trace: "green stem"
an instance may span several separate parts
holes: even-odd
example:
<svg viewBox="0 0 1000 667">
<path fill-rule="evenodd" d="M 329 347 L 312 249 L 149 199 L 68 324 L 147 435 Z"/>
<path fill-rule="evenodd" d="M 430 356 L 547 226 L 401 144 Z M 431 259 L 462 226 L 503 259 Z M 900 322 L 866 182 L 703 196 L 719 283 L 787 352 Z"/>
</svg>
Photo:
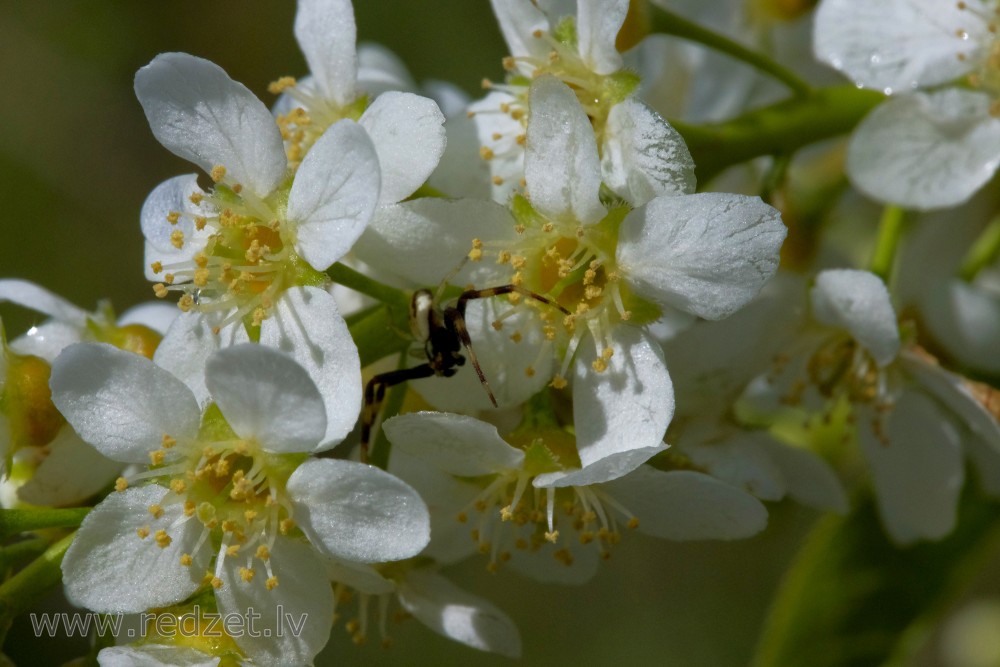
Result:
<svg viewBox="0 0 1000 667">
<path fill-rule="evenodd" d="M 905 214 L 902 208 L 888 204 L 884 209 L 879 225 L 878 236 L 870 267 L 871 272 L 880 277 L 887 285 L 891 276 L 897 249 L 901 238 Z"/>
<path fill-rule="evenodd" d="M 48 548 L 50 541 L 41 537 L 36 537 L 18 542 L 0 549 L 0 577 L 6 576 L 7 570 L 16 567 L 22 563 L 32 559 L 36 558 Z"/>
<path fill-rule="evenodd" d="M 405 291 L 388 286 L 365 275 L 341 263 L 336 263 L 325 272 L 337 283 L 389 305 L 408 308 L 410 299 Z"/>
<path fill-rule="evenodd" d="M 675 121 L 670 122 L 682 134 L 695 161 L 699 181 L 705 183 L 725 168 L 764 155 L 791 154 L 807 145 L 850 132 L 866 114 L 884 99 L 883 94 L 846 85 L 820 89 L 803 98 L 794 98 L 752 111 L 720 124 L 692 125 Z"/>
<path fill-rule="evenodd" d="M 1000 255 L 1000 215 L 992 220 L 972 246 L 963 261 L 959 271 L 959 277 L 966 282 L 970 282 L 975 279 L 979 272 L 994 262 Z"/>
<path fill-rule="evenodd" d="M 22 533 L 45 528 L 60 528 L 77 527 L 90 510 L 90 508 L 77 508 L 63 509 L 38 508 L 34 509 L 8 509 L 0 510 L 0 540 Z"/>
<path fill-rule="evenodd" d="M 810 94 L 812 90 L 811 86 L 797 75 L 767 56 L 695 23 L 675 13 L 650 4 L 650 26 L 653 31 L 675 36 L 698 43 L 742 61 L 767 74 L 784 84 L 798 97 L 804 97 Z"/>
<path fill-rule="evenodd" d="M 75 536 L 75 532 L 61 539 L 50 547 L 39 557 L 0 586 L 0 643 L 14 617 L 28 608 L 39 598 L 60 583 L 62 577 L 61 564 L 67 550 Z"/>
</svg>

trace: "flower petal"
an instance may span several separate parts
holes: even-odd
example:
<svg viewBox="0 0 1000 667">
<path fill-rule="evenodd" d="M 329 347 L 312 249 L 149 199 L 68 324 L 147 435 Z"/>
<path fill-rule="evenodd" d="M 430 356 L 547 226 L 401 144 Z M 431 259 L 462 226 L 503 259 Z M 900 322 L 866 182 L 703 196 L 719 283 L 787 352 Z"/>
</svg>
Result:
<svg viewBox="0 0 1000 667">
<path fill-rule="evenodd" d="M 162 53 L 136 73 L 135 91 L 157 140 L 171 152 L 196 164 L 209 174 L 218 164 L 226 168 L 225 183 L 241 184 L 259 196 L 269 195 L 284 180 L 287 164 L 280 132 L 266 106 L 243 85 L 230 79 L 223 69 L 207 60 L 181 53 Z"/>
<path fill-rule="evenodd" d="M 767 438 L 760 441 L 760 446 L 766 451 L 783 476 L 788 496 L 805 505 L 821 510 L 844 514 L 848 513 L 849 507 L 846 491 L 830 465 L 817 455 L 808 450 L 792 446 Z"/>
<path fill-rule="evenodd" d="M 398 560 L 415 555 L 425 547 L 429 540 L 429 515 L 425 504 L 411 487 L 394 476 L 372 466 L 342 460 L 312 459 L 299 466 L 289 479 L 287 489 L 295 510 L 294 517 L 314 546 L 332 557 L 366 563 Z"/>
<path fill-rule="evenodd" d="M 516 627 L 509 617 L 489 602 L 462 590 L 440 575 L 426 570 L 411 570 L 399 584 L 399 601 L 403 608 L 430 629 L 445 637 L 479 650 L 496 653 L 513 658 L 519 658 L 521 654 L 521 640 Z"/>
<path fill-rule="evenodd" d="M 133 463 L 149 463 L 149 452 L 160 450 L 165 434 L 177 439 L 191 438 L 197 434 L 201 413 L 194 396 L 184 383 L 146 358 L 103 344 L 80 343 L 71 346 L 62 353 L 53 366 L 50 382 L 53 402 L 82 439 L 97 448 L 102 454 L 118 461 Z"/>
<path fill-rule="evenodd" d="M 328 642 L 334 618 L 334 596 L 321 559 L 310 546 L 300 541 L 278 537 L 271 548 L 268 563 L 278 582 L 270 591 L 266 585 L 267 577 L 261 564 L 256 564 L 257 573 L 250 581 L 244 581 L 238 572 L 248 561 L 244 557 L 225 557 L 221 577 L 223 584 L 215 593 L 220 615 L 226 620 L 233 614 L 253 619 L 254 625 L 244 627 L 235 640 L 239 647 L 252 660 L 252 664 L 267 667 L 312 664 L 312 660 Z"/>
<path fill-rule="evenodd" d="M 659 447 L 674 410 L 673 389 L 660 347 L 650 335 L 638 328 L 620 324 L 614 330 L 608 344 L 613 352 L 605 371 L 598 373 L 591 366 L 598 357 L 597 347 L 592 337 L 585 337 L 577 351 L 578 358 L 574 364 L 573 407 L 578 450 L 583 468 L 609 455 L 650 447 Z"/>
<path fill-rule="evenodd" d="M 387 91 L 406 91 L 413 92 L 417 87 L 408 69 L 402 59 L 391 50 L 377 43 L 360 43 L 357 49 L 357 86 L 373 98 L 378 96 Z"/>
<path fill-rule="evenodd" d="M 936 341 L 946 349 L 949 356 L 962 364 L 994 376 L 1000 375 L 1000 346 L 996 345 L 1000 337 L 1000 296 L 958 279 L 942 275 L 941 280 L 930 286 L 924 296 L 925 317 L 922 321 Z"/>
<path fill-rule="evenodd" d="M 612 74 L 623 66 L 622 58 L 616 47 L 616 38 L 625 20 L 629 7 L 629 0 L 577 0 L 577 20 L 576 24 L 579 53 L 592 71 L 602 75 Z"/>
<path fill-rule="evenodd" d="M 168 371 L 174 376 L 182 380 L 194 395 L 200 405 L 204 407 L 211 399 L 205 383 L 205 369 L 208 358 L 220 348 L 243 342 L 249 342 L 249 338 L 241 321 L 222 328 L 217 335 L 214 331 L 217 325 L 227 314 L 223 312 L 209 313 L 188 312 L 178 315 L 158 346 L 153 358 L 156 365 Z"/>
<path fill-rule="evenodd" d="M 848 147 L 847 170 L 853 184 L 864 193 L 881 201 L 922 210 L 951 206 L 963 203 L 991 178 L 1000 164 L 1000 121 L 989 114 L 991 99 L 983 93 L 956 89 L 947 89 L 931 94 L 918 93 L 891 99 L 877 107 L 858 126 Z"/>
<path fill-rule="evenodd" d="M 359 354 L 346 324 L 338 311 L 333 296 L 317 287 L 300 287 L 287 290 L 276 302 L 272 315 L 262 322 L 260 343 L 285 352 L 307 371 L 324 400 L 326 415 L 326 432 L 316 451 L 322 450 L 342 441 L 356 423 L 361 406 L 362 388 Z"/>
<path fill-rule="evenodd" d="M 762 500 L 775 501 L 782 499 L 786 492 L 786 482 L 779 468 L 760 444 L 770 438 L 767 434 L 751 431 L 734 430 L 728 437 L 683 447 L 683 451 L 696 466 L 718 479 L 747 492 Z"/>
<path fill-rule="evenodd" d="M 379 197 L 379 204 L 397 203 L 414 193 L 428 178 L 440 160 L 445 148 L 446 135 L 444 126 L 445 118 L 434 101 L 418 95 L 402 92 L 386 92 L 379 96 L 364 113 L 358 123 L 366 130 L 374 145 L 381 171 L 381 189 Z"/>
<path fill-rule="evenodd" d="M 816 13 L 814 31 L 814 50 L 816 57 L 848 75 L 861 87 L 905 91 L 920 86 L 930 86 L 947 82 L 970 70 L 979 55 L 975 45 L 986 40 L 985 22 L 976 17 L 991 14 L 993 8 L 978 0 L 971 0 L 967 3 L 973 11 L 960 11 L 958 3 L 933 0 L 882 0 L 878 2 L 858 2 L 850 0 L 824 0 Z M 959 31 L 967 32 L 970 36 L 967 40 L 958 36 Z M 960 59 L 962 52 L 967 58 Z"/>
<path fill-rule="evenodd" d="M 694 162 L 683 139 L 670 124 L 654 111 L 637 99 L 629 99 L 614 106 L 609 113 L 603 136 L 602 169 L 604 182 L 617 194 L 634 206 L 645 204 L 657 196 L 691 194 L 695 189 Z"/>
<path fill-rule="evenodd" d="M 536 476 L 532 483 L 535 488 L 550 488 L 583 487 L 607 482 L 629 474 L 657 454 L 667 449 L 668 445 L 662 444 L 657 446 L 641 447 L 608 455 L 579 469 L 541 474 Z"/>
<path fill-rule="evenodd" d="M 323 96 L 341 107 L 353 102 L 356 96 L 356 84 L 358 64 L 356 52 L 356 27 L 352 3 L 348 0 L 299 0 L 294 26 L 295 35 L 315 81 Z"/>
<path fill-rule="evenodd" d="M 818 321 L 829 326 L 844 329 L 870 353 L 880 367 L 884 367 L 896 358 L 901 347 L 896 317 L 887 288 L 880 278 L 867 271 L 844 269 L 820 271 L 810 292 L 813 317 Z"/>
<path fill-rule="evenodd" d="M 602 177 L 596 141 L 591 123 L 574 93 L 563 83 L 551 75 L 538 77 L 532 84 L 529 93 L 529 116 L 524 163 L 524 170 L 527 189 L 532 205 L 549 219 L 592 224 L 604 217 L 606 211 L 598 196 Z"/>
<path fill-rule="evenodd" d="M 374 147 L 366 132 L 351 120 L 342 120 L 327 129 L 303 159 L 289 193 L 287 217 L 296 224 L 296 250 L 315 269 L 323 271 L 347 253 L 369 223 L 379 196 L 379 166 Z"/>
<path fill-rule="evenodd" d="M 248 343 L 219 350 L 207 361 L 206 384 L 214 400 L 237 435 L 246 438 L 255 438 L 265 450 L 273 452 L 307 452 L 313 450 L 325 434 L 326 422 L 323 398 L 306 371 L 286 354 L 262 345 Z"/>
<path fill-rule="evenodd" d="M 17 490 L 18 498 L 30 504 L 49 507 L 76 506 L 111 484 L 122 470 L 122 463 L 108 459 L 82 440 L 67 424 L 47 446 L 48 454 L 35 470 L 33 476 Z"/>
<path fill-rule="evenodd" d="M 491 4 L 498 21 L 500 29 L 511 53 L 515 58 L 525 56 L 546 57 L 550 49 L 548 42 L 535 36 L 539 31 L 547 33 L 550 29 L 548 19 L 532 0 L 491 0 Z M 533 68 L 522 63 L 518 68 L 525 74 L 530 74 Z"/>
<path fill-rule="evenodd" d="M 342 583 L 359 592 L 372 595 L 380 595 L 393 592 L 396 588 L 395 582 L 384 577 L 371 565 L 350 562 L 331 558 L 326 558 L 325 563 L 326 572 L 332 581 Z"/>
<path fill-rule="evenodd" d="M 128 309 L 119 317 L 117 325 L 122 327 L 134 324 L 145 326 L 162 335 L 166 332 L 181 313 L 180 309 L 173 304 L 158 302 L 148 302 L 139 304 Z"/>
<path fill-rule="evenodd" d="M 51 364 L 66 347 L 83 340 L 86 329 L 60 320 L 52 319 L 33 327 L 24 334 L 9 343 L 9 348 L 17 354 L 38 356 Z"/>
<path fill-rule="evenodd" d="M 513 447 L 500 437 L 495 426 L 468 416 L 447 413 L 429 412 L 419 412 L 396 416 L 386 421 L 382 428 L 393 443 L 394 451 L 406 452 L 452 475 L 472 477 L 518 468 L 524 463 L 524 452 Z"/>
<path fill-rule="evenodd" d="M 220 664 L 221 658 L 209 655 L 198 650 L 173 644 L 152 644 L 112 646 L 101 649 L 97 657 L 99 667 L 216 667 Z"/>
<path fill-rule="evenodd" d="M 620 228 L 617 261 L 625 277 L 638 293 L 658 302 L 664 302 L 708 319 L 722 319 L 739 309 L 756 295 L 778 267 L 778 253 L 786 232 L 778 211 L 755 197 L 717 193 L 705 193 L 672 197 L 659 197 L 628 214 Z"/>
<path fill-rule="evenodd" d="M 151 517 L 148 507 L 162 502 L 169 490 L 154 484 L 110 494 L 86 516 L 62 563 L 63 580 L 67 597 L 71 603 L 102 613 L 142 612 L 181 601 L 198 589 L 211 556 L 207 542 L 196 551 L 194 547 L 204 527 L 197 521 L 179 521 L 184 515 L 181 503 L 165 504 L 160 518 Z M 162 549 L 152 535 L 159 529 L 166 530 L 172 541 Z M 193 557 L 191 566 L 182 566 L 180 556 L 186 553 Z M 150 535 L 143 539 L 135 532 L 142 527 L 150 529 Z"/>
<path fill-rule="evenodd" d="M 871 422 L 880 416 L 873 414 L 858 415 L 858 434 L 862 451 L 871 469 L 876 497 L 885 528 L 895 542 L 904 545 L 923 539 L 935 540 L 947 535 L 954 527 L 959 495 L 964 479 L 963 459 L 958 435 L 929 398 L 913 390 L 900 395 L 888 417 L 886 441 L 880 440 L 873 431 Z"/>
<path fill-rule="evenodd" d="M 767 523 L 767 511 L 758 500 L 741 490 L 704 474 L 691 471 L 661 471 L 643 465 L 630 475 L 604 485 L 606 491 L 638 518 L 640 531 L 663 539 L 682 540 L 718 539 L 722 540 L 741 539 L 757 534 L 765 528 Z"/>
<path fill-rule="evenodd" d="M 194 217 L 209 215 L 208 206 L 195 205 L 190 199 L 192 194 L 204 194 L 198 185 L 195 173 L 171 178 L 157 185 L 144 201 L 140 215 L 142 231 L 147 243 L 146 279 L 159 281 L 163 279 L 163 273 L 153 273 L 149 265 L 155 260 L 167 264 L 192 261 L 195 254 L 204 250 L 207 241 L 213 232 L 208 228 L 197 230 Z M 183 243 L 180 248 L 175 246 L 174 233 L 183 234 Z M 168 215 L 181 214 L 174 223 L 168 222 Z"/>
<path fill-rule="evenodd" d="M 0 303 L 11 303 L 48 316 L 56 320 L 81 328 L 85 326 L 89 313 L 50 291 L 29 281 L 17 279 L 0 279 Z"/>
</svg>

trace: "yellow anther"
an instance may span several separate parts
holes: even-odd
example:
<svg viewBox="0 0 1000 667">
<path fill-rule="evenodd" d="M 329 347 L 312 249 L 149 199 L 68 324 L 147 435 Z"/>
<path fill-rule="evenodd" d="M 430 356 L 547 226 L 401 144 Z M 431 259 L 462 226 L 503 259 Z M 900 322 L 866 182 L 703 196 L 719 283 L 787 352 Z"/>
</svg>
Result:
<svg viewBox="0 0 1000 667">
<path fill-rule="evenodd" d="M 296 82 L 295 78 L 290 76 L 283 76 L 268 84 L 268 92 L 275 95 L 280 94 L 287 89 L 295 86 Z"/>
<path fill-rule="evenodd" d="M 501 177 L 502 176 L 496 175 L 491 178 L 493 184 L 498 186 L 503 185 L 504 181 L 505 180 Z"/>
<path fill-rule="evenodd" d="M 508 338 L 515 343 L 520 343 L 523 337 L 520 331 L 516 331 Z M 494 328 L 498 328 L 495 325 Z"/>
<path fill-rule="evenodd" d="M 563 389 L 568 385 L 568 381 L 560 375 L 555 375 L 550 383 L 553 388 L 558 389 Z"/>
<path fill-rule="evenodd" d="M 279 522 L 279 530 L 281 534 L 285 535 L 295 527 L 295 523 L 293 519 L 287 518 Z"/>
<path fill-rule="evenodd" d="M 481 88 L 485 90 L 492 88 L 493 84 L 491 80 L 488 78 L 483 78 L 481 81 Z"/>
<path fill-rule="evenodd" d="M 515 59 L 511 56 L 505 56 L 502 60 L 502 64 L 503 68 L 507 71 L 513 71 L 516 67 L 516 63 Z"/>
<path fill-rule="evenodd" d="M 226 555 L 228 556 L 235 557 L 239 552 L 241 545 L 237 544 L 233 544 L 226 548 Z"/>
<path fill-rule="evenodd" d="M 173 225 L 176 225 L 180 218 L 181 213 L 176 211 L 172 211 L 167 214 L 166 218 L 169 223 Z"/>
<path fill-rule="evenodd" d="M 536 373 L 535 369 L 531 366 L 527 366 L 525 369 L 525 376 L 531 378 L 532 376 L 533 378 Z"/>
<path fill-rule="evenodd" d="M 208 221 L 206 217 L 200 216 L 195 217 L 195 228 L 199 231 L 203 230 L 206 226 Z"/>
<path fill-rule="evenodd" d="M 466 523 L 468 520 L 468 515 L 464 512 L 459 512 L 456 517 L 456 520 L 461 523 Z"/>
<path fill-rule="evenodd" d="M 149 513 L 155 518 L 159 518 L 163 515 L 164 511 L 162 507 L 158 504 L 153 504 L 148 507 Z"/>
<path fill-rule="evenodd" d="M 188 199 L 191 203 L 195 205 L 199 205 L 203 201 L 204 197 L 203 192 L 195 191 L 190 194 Z"/>
<path fill-rule="evenodd" d="M 244 518 L 247 522 L 251 522 L 257 517 L 258 513 L 257 510 L 249 509 L 244 512 Z"/>
<path fill-rule="evenodd" d="M 189 294 L 183 294 L 178 301 L 178 308 L 183 312 L 189 312 L 194 306 L 194 301 L 193 297 Z"/>
<path fill-rule="evenodd" d="M 163 463 L 165 456 L 165 452 L 162 450 L 157 450 L 149 453 L 149 458 L 152 465 L 160 465 Z"/>
<path fill-rule="evenodd" d="M 268 547 L 265 545 L 259 545 L 255 553 L 255 557 L 261 560 L 268 560 L 270 557 L 270 553 Z"/>
<path fill-rule="evenodd" d="M 592 367 L 596 372 L 601 373 L 608 369 L 608 364 L 604 359 L 600 358 L 596 359 L 592 362 Z"/>
<path fill-rule="evenodd" d="M 279 584 L 277 576 L 271 576 L 265 581 L 265 586 L 267 590 L 273 590 Z"/>
<path fill-rule="evenodd" d="M 157 283 L 153 285 L 154 295 L 158 298 L 165 298 L 169 292 L 166 287 L 163 283 Z"/>
<path fill-rule="evenodd" d="M 480 157 L 485 160 L 491 160 L 494 156 L 493 150 L 486 146 L 482 146 L 479 151 Z"/>
<path fill-rule="evenodd" d="M 555 544 L 558 540 L 559 534 L 559 530 L 554 530 L 552 531 L 545 531 L 544 536 L 545 540 L 551 543 Z"/>
<path fill-rule="evenodd" d="M 168 535 L 164 529 L 158 529 L 154 534 L 154 538 L 156 542 L 159 547 L 164 549 L 170 545 L 173 539 Z"/>
<path fill-rule="evenodd" d="M 637 517 L 631 517 L 626 525 L 630 529 L 636 529 L 639 525 L 639 521 Z"/>
<path fill-rule="evenodd" d="M 188 567 L 192 564 L 193 560 L 191 555 L 186 553 L 181 555 L 179 561 L 182 566 Z"/>
<path fill-rule="evenodd" d="M 181 479 L 173 479 L 170 483 L 170 488 L 174 493 L 179 495 L 184 493 L 187 489 L 187 485 L 185 481 Z"/>
<path fill-rule="evenodd" d="M 154 274 L 159 274 L 163 269 L 162 263 L 158 261 L 154 261 L 150 266 Z"/>
<path fill-rule="evenodd" d="M 194 515 L 196 508 L 194 501 L 188 500 L 184 502 L 184 514 L 189 517 Z"/>
<path fill-rule="evenodd" d="M 173 273 L 168 273 L 164 275 L 164 281 L 167 285 L 171 285 L 175 282 L 175 277 Z"/>
<path fill-rule="evenodd" d="M 136 530 L 137 535 L 141 539 L 145 539 L 149 536 L 150 532 L 149 527 L 141 527 Z"/>
<path fill-rule="evenodd" d="M 211 169 L 210 176 L 214 183 L 220 183 L 224 178 L 226 174 L 226 168 L 221 165 L 216 165 Z"/>
<path fill-rule="evenodd" d="M 161 447 L 165 449 L 169 449 L 175 446 L 177 442 L 175 438 L 165 433 L 161 442 Z"/>
<path fill-rule="evenodd" d="M 122 492 L 127 489 L 129 485 L 127 480 L 123 477 L 118 477 L 115 482 L 115 490 L 118 492 Z"/>
<path fill-rule="evenodd" d="M 210 581 L 212 587 L 216 589 L 220 589 L 223 584 L 222 580 L 218 577 L 213 576 Z"/>
<path fill-rule="evenodd" d="M 511 506 L 507 505 L 500 510 L 501 519 L 506 522 L 512 520 L 514 515 Z"/>
<path fill-rule="evenodd" d="M 182 230 L 177 229 L 172 231 L 170 235 L 170 241 L 173 246 L 178 249 L 182 248 L 184 244 L 184 234 Z"/>
<path fill-rule="evenodd" d="M 239 567 L 239 575 L 243 582 L 250 582 L 254 577 L 256 573 L 255 570 L 244 567 Z"/>
<path fill-rule="evenodd" d="M 237 523 L 232 520 L 223 520 L 222 524 L 222 528 L 223 532 L 234 532 L 238 527 Z"/>
<path fill-rule="evenodd" d="M 610 360 L 614 354 L 614 350 L 609 347 L 605 347 L 601 353 L 601 357 L 606 360 Z"/>
</svg>

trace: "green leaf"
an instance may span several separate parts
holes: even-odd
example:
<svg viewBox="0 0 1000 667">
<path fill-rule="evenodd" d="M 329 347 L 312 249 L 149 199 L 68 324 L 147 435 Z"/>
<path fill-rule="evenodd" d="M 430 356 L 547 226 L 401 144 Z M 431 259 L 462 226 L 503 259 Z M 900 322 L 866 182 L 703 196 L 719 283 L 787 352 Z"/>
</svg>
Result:
<svg viewBox="0 0 1000 667">
<path fill-rule="evenodd" d="M 48 528 L 61 528 L 78 527 L 91 508 L 54 509 L 50 508 L 34 508 L 32 509 L 0 509 L 0 539 L 5 539 L 25 532 Z"/>
<path fill-rule="evenodd" d="M 958 525 L 944 540 L 898 548 L 885 535 L 873 499 L 863 497 L 848 517 L 829 516 L 820 520 L 789 570 L 773 604 L 753 665 L 757 667 L 785 667 L 804 664 L 810 667 L 870 667 L 874 665 L 904 665 L 986 557 L 992 554 L 1000 531 L 1000 503 L 986 500 L 967 484 L 960 504 Z"/>
</svg>

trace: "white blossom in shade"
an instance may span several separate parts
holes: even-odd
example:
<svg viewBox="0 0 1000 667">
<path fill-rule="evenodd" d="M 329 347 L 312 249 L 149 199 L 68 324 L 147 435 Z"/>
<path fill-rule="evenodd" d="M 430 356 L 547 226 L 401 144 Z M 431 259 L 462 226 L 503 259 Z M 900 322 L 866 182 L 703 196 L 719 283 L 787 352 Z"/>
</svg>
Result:
<svg viewBox="0 0 1000 667">
<path fill-rule="evenodd" d="M 328 573 L 334 582 L 337 599 L 356 601 L 357 614 L 346 623 L 354 643 L 365 643 L 371 636 L 372 615 L 383 645 L 390 646 L 392 641 L 388 628 L 393 603 L 429 629 L 442 636 L 475 649 L 517 658 L 521 653 L 521 640 L 517 628 L 509 617 L 489 601 L 464 591 L 438 572 L 439 566 L 421 555 L 414 559 L 375 565 L 367 565 L 342 561 L 328 561 Z M 338 606 L 338 615 L 348 613 Z"/>
<path fill-rule="evenodd" d="M 796 342 L 776 358 L 772 370 L 751 382 L 742 398 L 745 409 L 762 415 L 775 414 L 791 406 L 810 411 L 832 411 L 839 405 L 847 405 L 862 457 L 868 463 L 882 520 L 891 538 L 901 544 L 942 538 L 953 529 L 959 493 L 964 480 L 964 455 L 990 479 L 1000 465 L 1000 427 L 960 377 L 944 370 L 925 354 L 902 341 L 888 292 L 879 277 L 864 271 L 840 269 L 820 272 L 809 294 L 813 325 L 804 329 Z M 987 491 L 997 493 L 995 484 L 986 483 Z"/>
<path fill-rule="evenodd" d="M 505 204 L 512 193 L 523 191 L 526 130 L 531 107 L 530 84 L 536 77 L 551 76 L 571 86 L 589 120 L 599 148 L 602 179 L 615 194 L 633 205 L 641 205 L 658 195 L 694 192 L 694 165 L 683 139 L 662 117 L 632 95 L 640 79 L 625 67 L 614 43 L 628 11 L 628 0 L 578 0 L 575 15 L 560 15 L 556 7 L 547 7 L 528 0 L 493 0 L 492 5 L 511 54 L 502 62 L 508 74 L 505 84 L 485 82 L 490 94 L 468 106 L 468 115 L 448 118 L 449 145 L 431 184 L 452 195 L 492 199 Z"/>
<path fill-rule="evenodd" d="M 371 46 L 356 50 L 356 28 L 351 0 L 299 0 L 294 29 L 296 38 L 312 73 L 299 83 L 288 76 L 272 84 L 271 91 L 284 93 L 275 110 L 290 162 L 294 167 L 301 162 L 328 127 L 343 119 L 355 120 L 368 134 L 377 153 L 381 171 L 380 205 L 391 204 L 407 198 L 423 184 L 437 165 L 445 147 L 444 117 L 434 100 L 404 91 L 414 85 L 399 59 L 383 48 Z"/>
<path fill-rule="evenodd" d="M 844 72 L 860 86 L 883 91 L 894 96 L 874 110 L 857 128 L 849 146 L 847 169 L 855 186 L 876 199 L 922 210 L 951 206 L 964 202 L 991 178 L 1000 164 L 1000 124 L 996 117 L 1000 83 L 997 56 L 1000 46 L 993 27 L 997 18 L 997 7 L 984 0 L 959 1 L 903 0 L 869 3 L 858 0 L 824 0 L 817 12 L 815 28 L 815 53 L 819 59 Z"/>
<path fill-rule="evenodd" d="M 78 504 L 111 484 L 122 469 L 121 464 L 106 458 L 85 442 L 67 425 L 51 403 L 48 387 L 49 365 L 66 346 L 82 341 L 103 342 L 150 358 L 166 329 L 178 313 L 176 308 L 160 303 L 151 303 L 133 307 L 117 318 L 110 305 L 104 301 L 93 313 L 83 310 L 48 290 L 25 280 L 0 279 L 0 303 L 12 303 L 49 317 L 9 343 L 0 341 L 8 372 L 17 376 L 17 381 L 9 384 L 20 396 L 7 396 L 7 407 L 0 403 L 8 433 L 0 437 L 12 442 L 9 448 L 13 463 L 0 487 L 0 505 L 9 508 L 21 503 L 43 506 L 62 506 Z M 5 383 L 0 379 L 0 396 Z"/>
<path fill-rule="evenodd" d="M 779 441 L 766 430 L 749 428 L 737 421 L 732 409 L 747 383 L 768 368 L 772 358 L 790 343 L 805 313 L 795 306 L 804 301 L 805 284 L 794 276 L 779 273 L 758 298 L 732 317 L 716 322 L 701 322 L 664 343 L 664 355 L 671 360 L 671 372 L 677 394 L 677 411 L 668 432 L 674 455 L 686 456 L 695 467 L 736 486 L 765 501 L 777 501 L 787 496 L 800 503 L 820 509 L 846 513 L 848 506 L 846 493 L 832 468 L 811 450 Z"/>
<path fill-rule="evenodd" d="M 388 420 L 383 427 L 394 446 L 389 468 L 415 486 L 428 501 L 435 538 L 424 554 L 445 563 L 477 551 L 488 556 L 491 571 L 509 561 L 514 568 L 540 580 L 562 583 L 582 583 L 595 574 L 597 560 L 608 557 L 610 547 L 619 542 L 625 529 L 633 529 L 668 540 L 735 539 L 752 535 L 765 528 L 767 513 L 758 500 L 734 487 L 697 472 L 678 470 L 664 471 L 640 464 L 666 446 L 643 452 L 636 451 L 589 465 L 582 462 L 584 455 L 570 433 L 555 425 L 529 424 L 502 438 L 495 427 L 474 418 L 450 413 L 422 412 L 401 415 Z"/>
<path fill-rule="evenodd" d="M 74 603 L 101 612 L 136 612 L 181 602 L 203 586 L 211 585 L 220 614 L 258 612 L 272 633 L 236 638 L 240 649 L 258 665 L 307 664 L 327 642 L 333 617 L 333 593 L 324 572 L 324 558 L 336 557 L 365 562 L 393 561 L 417 554 L 430 539 L 426 506 L 409 486 L 381 470 L 350 461 L 309 459 L 326 430 L 324 399 L 306 371 L 285 354 L 263 345 L 238 345 L 221 350 L 208 359 L 205 380 L 213 402 L 203 410 L 187 385 L 151 362 L 104 345 L 78 344 L 66 349 L 52 369 L 53 400 L 77 432 L 106 456 L 130 464 L 148 463 L 148 469 L 118 479 L 115 489 L 84 521 L 62 564 L 67 597 Z M 274 632 L 278 607 L 297 618 L 306 613 L 309 620 L 300 634 Z"/>
<path fill-rule="evenodd" d="M 98 653 L 97 660 L 100 667 L 219 667 L 221 658 L 194 648 L 166 643 L 146 643 L 117 646 L 104 648 Z M 255 664 L 247 661 L 240 661 L 243 666 Z"/>
</svg>

